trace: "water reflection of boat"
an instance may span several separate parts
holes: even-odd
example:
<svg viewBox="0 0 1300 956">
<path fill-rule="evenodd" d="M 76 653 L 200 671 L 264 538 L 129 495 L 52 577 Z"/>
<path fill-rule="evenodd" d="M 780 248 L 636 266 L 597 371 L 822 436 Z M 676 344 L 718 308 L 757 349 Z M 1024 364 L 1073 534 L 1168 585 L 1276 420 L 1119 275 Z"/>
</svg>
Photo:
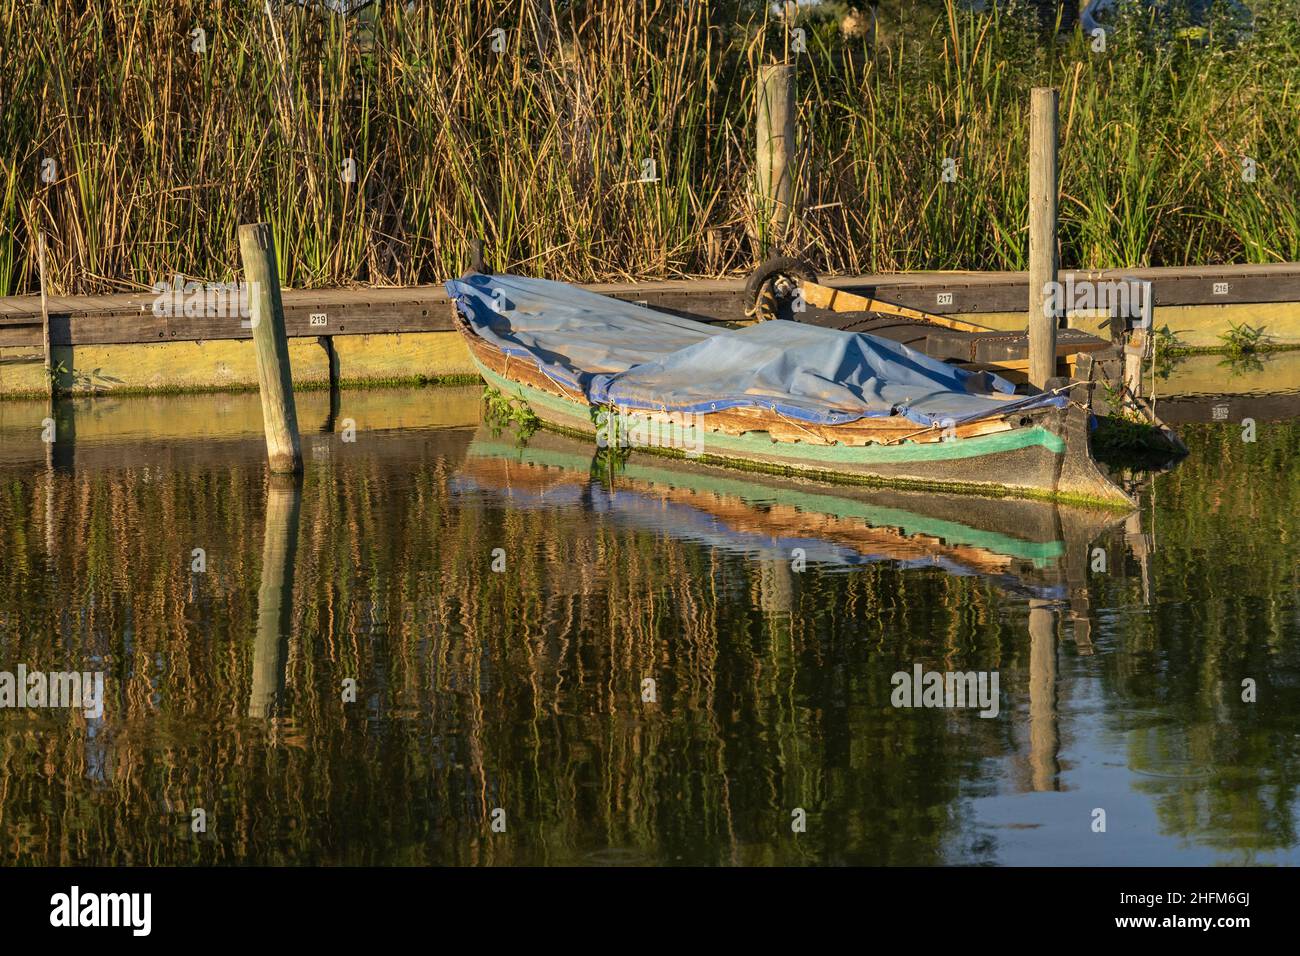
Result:
<svg viewBox="0 0 1300 956">
<path fill-rule="evenodd" d="M 607 481 L 601 474 L 603 458 L 581 441 L 548 432 L 537 432 L 523 448 L 483 427 L 471 444 L 455 485 L 460 492 L 478 492 L 508 500 L 512 507 L 527 509 L 581 506 L 629 525 L 764 559 L 790 561 L 798 548 L 809 564 L 846 567 L 887 560 L 906 567 L 938 567 L 952 574 L 981 575 L 1007 590 L 1041 599 L 1085 604 L 1089 545 L 1108 528 L 1123 521 L 1122 515 L 1060 504 L 1011 498 L 997 499 L 895 489 L 867 489 L 763 475 L 739 475 L 733 470 L 632 452 Z"/>
</svg>

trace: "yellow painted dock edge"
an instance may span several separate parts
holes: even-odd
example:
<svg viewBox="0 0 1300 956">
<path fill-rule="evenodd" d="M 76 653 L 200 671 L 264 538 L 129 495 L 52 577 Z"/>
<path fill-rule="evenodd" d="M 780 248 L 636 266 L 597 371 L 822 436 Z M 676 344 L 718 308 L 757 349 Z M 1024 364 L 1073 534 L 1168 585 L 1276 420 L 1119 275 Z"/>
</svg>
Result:
<svg viewBox="0 0 1300 956">
<path fill-rule="evenodd" d="M 154 344 L 55 346 L 53 360 L 64 369 L 59 376 L 60 390 L 70 394 L 199 392 L 256 389 L 257 377 L 253 347 L 249 340 L 215 340 L 199 342 L 171 342 Z M 416 384 L 441 381 L 461 381 L 478 376 L 460 335 L 451 330 L 419 333 L 334 336 L 341 385 Z M 1195 349 L 1222 346 L 1221 335 L 1235 323 L 1262 327 L 1269 343 L 1292 346 L 1300 344 L 1300 306 L 1292 303 L 1157 308 L 1155 325 L 1170 327 L 1181 344 Z M 44 396 L 43 358 L 39 349 L 0 346 L 0 399 Z M 315 338 L 292 338 L 289 343 L 295 388 L 318 388 L 328 385 L 329 367 L 326 352 Z M 960 318 L 992 328 L 1019 331 L 1025 328 L 1025 313 L 971 313 Z M 1087 331 L 1100 331 L 1100 321 L 1082 317 L 1070 323 Z"/>
<path fill-rule="evenodd" d="M 63 346 L 52 350 L 61 390 L 71 394 L 236 391 L 258 387 L 254 349 L 250 339 L 150 344 Z M 419 333 L 335 336 L 332 340 L 338 357 L 341 385 L 370 384 L 408 384 L 476 378 L 477 373 L 460 335 L 453 331 Z M 17 398 L 44 395 L 43 359 L 40 351 L 28 348 L 0 347 L 0 397 Z M 329 361 L 324 347 L 314 338 L 290 338 L 289 348 L 295 388 L 326 387 L 329 382 Z"/>
<path fill-rule="evenodd" d="M 1300 303 L 1249 303 L 1218 305 L 1156 306 L 1153 321 L 1156 330 L 1166 327 L 1176 336 L 1178 345 L 1192 349 L 1219 348 L 1225 345 L 1222 338 L 1233 326 L 1246 325 L 1263 330 L 1266 342 L 1271 345 L 1293 347 L 1300 345 Z M 1022 331 L 1026 328 L 1026 312 L 998 312 L 963 314 L 959 318 L 997 330 Z M 1068 324 L 1085 332 L 1110 337 L 1106 320 L 1095 315 L 1083 314 L 1070 317 Z"/>
</svg>

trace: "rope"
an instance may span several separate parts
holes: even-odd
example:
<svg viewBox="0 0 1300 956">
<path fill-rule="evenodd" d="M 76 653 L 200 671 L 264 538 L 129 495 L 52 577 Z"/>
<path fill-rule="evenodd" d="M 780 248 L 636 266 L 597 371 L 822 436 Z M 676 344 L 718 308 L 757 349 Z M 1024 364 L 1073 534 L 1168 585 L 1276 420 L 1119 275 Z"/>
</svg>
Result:
<svg viewBox="0 0 1300 956">
<path fill-rule="evenodd" d="M 941 427 L 939 423 L 932 423 L 930 426 L 915 432 L 884 442 L 883 445 L 887 446 L 903 442 L 919 435 L 932 431 Z"/>
<path fill-rule="evenodd" d="M 773 407 L 770 410 L 787 422 L 794 425 L 816 439 L 823 440 L 823 437 L 810 430 L 796 420 L 789 418 L 782 413 L 777 408 Z"/>
</svg>

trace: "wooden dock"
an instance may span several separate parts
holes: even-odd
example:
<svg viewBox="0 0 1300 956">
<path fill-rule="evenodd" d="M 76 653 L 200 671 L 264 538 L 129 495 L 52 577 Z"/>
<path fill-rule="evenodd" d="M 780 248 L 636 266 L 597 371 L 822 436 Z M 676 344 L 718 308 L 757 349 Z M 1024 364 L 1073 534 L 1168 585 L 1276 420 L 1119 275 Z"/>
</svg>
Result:
<svg viewBox="0 0 1300 956">
<path fill-rule="evenodd" d="M 50 338 L 61 392 L 82 393 L 245 388 L 258 383 L 250 346 L 253 330 L 232 301 L 226 314 L 186 314 L 167 293 L 174 315 L 155 313 L 155 291 L 124 294 L 49 298 Z M 441 284 L 408 288 L 283 290 L 282 301 L 296 385 L 424 381 L 462 378 L 474 370 L 453 325 L 451 306 Z M 907 344 L 937 359 L 1018 369 L 1026 367 L 1028 283 L 1025 273 L 944 272 L 823 278 L 823 286 L 986 327 L 987 331 L 974 332 L 879 315 L 844 316 L 809 308 L 800 320 L 868 332 Z M 1139 278 L 1152 281 L 1157 328 L 1168 323 L 1186 345 L 1214 345 L 1234 322 L 1266 325 L 1272 342 L 1300 344 L 1300 262 L 1268 265 L 1062 272 L 1061 283 Z M 704 321 L 740 321 L 749 305 L 743 278 L 589 284 L 590 290 Z M 0 298 L 0 397 L 30 396 L 46 388 L 40 296 Z M 1057 355 L 1063 357 L 1105 346 L 1096 318 L 1058 332 Z"/>
<path fill-rule="evenodd" d="M 286 324 L 289 337 L 384 334 L 447 331 L 452 328 L 446 293 L 439 284 L 408 288 L 371 288 L 282 291 Z M 237 317 L 154 315 L 155 292 L 49 298 L 52 346 L 135 344 L 251 338 L 251 329 Z M 1152 280 L 1156 307 L 1300 302 L 1300 263 L 1256 265 L 1061 272 L 1061 281 L 1099 281 L 1136 278 Z M 823 284 L 924 311 L 948 315 L 1026 311 L 1028 298 L 1027 273 L 944 272 L 826 278 Z M 586 289 L 705 320 L 729 321 L 741 318 L 746 305 L 743 278 L 588 284 Z M 39 296 L 0 298 L 0 347 L 41 347 L 41 316 Z"/>
</svg>

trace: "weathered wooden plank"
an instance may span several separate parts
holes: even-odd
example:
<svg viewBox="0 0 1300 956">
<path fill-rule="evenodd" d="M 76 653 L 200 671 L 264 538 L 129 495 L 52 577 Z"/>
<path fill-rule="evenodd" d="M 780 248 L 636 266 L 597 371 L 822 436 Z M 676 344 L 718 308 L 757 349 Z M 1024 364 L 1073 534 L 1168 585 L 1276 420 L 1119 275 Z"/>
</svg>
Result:
<svg viewBox="0 0 1300 956">
<path fill-rule="evenodd" d="M 159 316 L 149 312 L 98 311 L 78 313 L 51 309 L 51 343 L 57 346 L 154 343 L 168 341 L 194 341 L 251 338 L 251 330 L 240 316 Z M 345 302 L 285 302 L 286 333 L 291 337 L 343 334 L 387 334 L 451 330 L 450 307 L 446 300 L 405 306 L 400 303 L 377 304 Z M 0 346 L 23 346 L 33 344 L 29 318 L 20 323 L 11 317 L 0 318 Z M 39 315 L 34 326 L 39 334 Z"/>
<path fill-rule="evenodd" d="M 1127 277 L 1152 280 L 1156 306 L 1205 305 L 1300 301 L 1300 264 L 1271 264 L 1286 267 L 1242 266 L 1201 267 L 1183 270 L 1170 268 L 1092 271 L 1084 270 L 1061 270 L 1059 281 L 1116 281 Z M 853 277 L 825 280 L 825 284 L 879 297 L 907 307 L 946 314 L 977 312 L 1024 312 L 1029 280 L 1026 273 L 998 273 L 980 277 L 963 274 L 928 274 L 924 276 Z"/>
<path fill-rule="evenodd" d="M 964 361 L 980 362 L 1028 358 L 1028 339 L 1025 332 L 989 331 L 978 333 L 963 333 L 937 329 L 930 333 L 929 339 L 950 354 L 945 356 Z M 1097 351 L 1110 347 L 1110 342 L 1077 330 L 1058 329 L 1056 355 L 1064 355 L 1079 351 Z"/>
<path fill-rule="evenodd" d="M 329 290 L 283 290 L 287 334 L 291 337 L 441 331 L 451 329 L 449 301 L 441 285 L 406 288 L 368 288 Z M 249 338 L 249 333 L 238 317 L 155 316 L 153 291 L 96 296 L 50 298 L 52 344 L 60 346 Z M 1152 280 L 1156 306 L 1289 302 L 1300 302 L 1300 262 L 1253 265 L 1087 271 L 1061 271 L 1061 282 L 1101 281 L 1132 277 Z M 1029 281 L 1026 274 L 950 272 L 827 278 L 820 284 L 910 308 L 946 315 L 980 312 L 1024 312 Z M 745 307 L 744 280 L 736 278 L 585 285 L 595 292 L 708 321 L 731 321 L 741 318 Z M 40 323 L 40 296 L 0 297 L 0 347 L 37 345 L 26 322 Z"/>
</svg>

